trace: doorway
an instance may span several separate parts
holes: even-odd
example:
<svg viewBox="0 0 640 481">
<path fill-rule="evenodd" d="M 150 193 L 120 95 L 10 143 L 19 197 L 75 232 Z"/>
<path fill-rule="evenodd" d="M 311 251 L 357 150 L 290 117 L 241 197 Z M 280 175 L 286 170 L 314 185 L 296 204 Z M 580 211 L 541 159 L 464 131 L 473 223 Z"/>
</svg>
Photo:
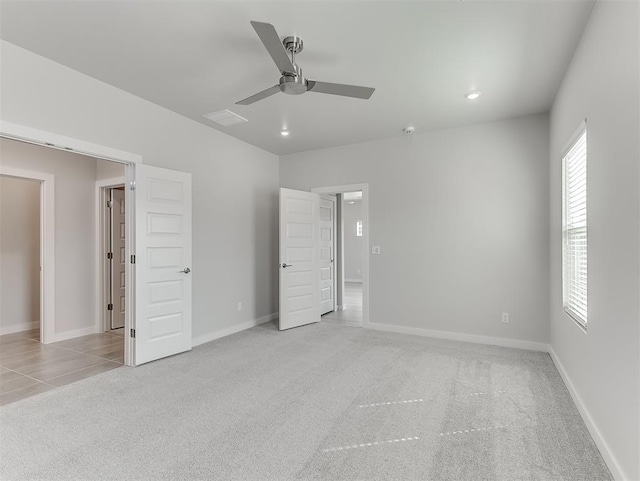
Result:
<svg viewBox="0 0 640 481">
<path fill-rule="evenodd" d="M 124 185 L 124 177 L 127 164 L 109 159 L 104 159 L 69 148 L 58 148 L 47 142 L 26 141 L 23 137 L 17 138 L 1 132 L 0 138 L 3 160 L 0 170 L 0 174 L 37 181 L 40 185 L 40 262 L 41 266 L 40 283 L 40 325 L 38 342 L 47 345 L 41 348 L 27 343 L 34 352 L 51 351 L 70 340 L 80 340 L 87 337 L 95 337 L 88 346 L 73 346 L 74 351 L 82 351 L 103 348 L 103 352 L 85 352 L 101 358 L 107 357 L 122 364 L 126 341 L 124 336 L 104 342 L 96 337 L 102 330 L 95 313 L 99 297 L 92 295 L 97 291 L 96 274 L 97 208 L 94 200 L 96 179 L 116 175 L 120 176 L 120 185 Z M 25 337 L 26 330 L 15 331 L 16 337 Z M 31 341 L 35 336 L 27 336 Z M 108 352 L 106 344 L 110 344 Z"/>
<path fill-rule="evenodd" d="M 340 323 L 346 325 L 362 327 L 363 313 L 363 285 L 362 266 L 365 253 L 363 237 L 362 202 L 362 191 L 351 192 L 339 193 L 334 196 L 337 206 L 334 222 L 336 235 L 335 240 L 335 275 L 336 305 L 329 311 L 321 311 L 322 320 Z"/>
<path fill-rule="evenodd" d="M 336 202 L 335 227 L 335 260 L 334 264 L 335 280 L 335 309 L 322 314 L 322 320 L 339 323 L 350 326 L 363 327 L 369 323 L 369 271 L 368 184 L 352 184 L 348 185 L 314 188 L 310 191 L 324 195 L 329 194 L 335 196 Z"/>
<path fill-rule="evenodd" d="M 0 273 L 0 283 L 2 290 L 0 297 L 0 335 L 4 335 L 22 332 L 30 338 L 40 341 L 41 303 L 40 295 L 41 237 L 40 219 L 41 215 L 41 181 L 31 178 L 0 175 L 0 258 L 2 259 Z"/>
<path fill-rule="evenodd" d="M 0 136 L 14 142 L 45 147 L 50 150 L 72 152 L 86 157 L 114 162 L 125 166 L 126 194 L 131 200 L 126 202 L 126 268 L 125 326 L 124 365 L 133 366 L 190 350 L 192 345 L 191 324 L 191 292 L 192 230 L 191 174 L 143 164 L 140 155 L 4 121 L 0 127 Z M 53 291 L 57 283 L 51 268 L 45 276 L 43 267 L 43 292 L 48 301 L 44 310 L 51 310 L 49 319 L 55 316 Z M 48 208 L 42 218 L 53 225 L 54 213 L 47 210 L 53 203 L 53 189 L 46 189 L 47 195 L 42 195 Z M 76 300 L 94 299 L 94 314 L 98 308 L 99 295 L 77 296 L 75 300 L 58 302 L 64 308 L 74 307 Z M 59 335 L 68 339 L 79 336 L 77 332 L 61 329 Z M 97 240 L 99 233 L 94 222 L 93 232 L 80 238 Z M 43 266 L 54 260 L 53 247 L 48 256 L 42 255 Z M 93 333 L 99 325 L 98 316 L 91 327 Z M 58 283 L 66 293 L 73 292 L 63 283 Z M 90 285 L 97 291 L 99 284 L 91 281 Z M 53 246 L 53 236 L 44 245 Z M 67 277 L 73 279 L 66 270 L 61 269 Z M 73 218 L 69 214 L 55 218 Z M 72 263 L 87 266 L 72 259 Z M 1 174 L 5 166 L 0 165 Z M 100 269 L 92 270 L 95 275 Z M 100 265 L 96 258 L 94 265 Z"/>
</svg>

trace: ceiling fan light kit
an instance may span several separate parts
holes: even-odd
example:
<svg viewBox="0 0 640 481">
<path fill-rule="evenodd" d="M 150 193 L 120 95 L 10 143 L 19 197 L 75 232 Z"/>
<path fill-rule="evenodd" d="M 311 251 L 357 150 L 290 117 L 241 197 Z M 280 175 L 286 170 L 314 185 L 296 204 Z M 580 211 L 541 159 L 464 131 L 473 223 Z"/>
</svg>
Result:
<svg viewBox="0 0 640 481">
<path fill-rule="evenodd" d="M 291 95 L 299 95 L 311 91 L 318 93 L 329 94 L 364 99 L 369 99 L 375 90 L 374 88 L 356 86 L 316 81 L 307 79 L 303 76 L 302 69 L 295 62 L 295 55 L 303 51 L 303 42 L 301 38 L 296 36 L 288 36 L 281 40 L 272 24 L 253 21 L 250 22 L 281 74 L 278 84 L 235 103 L 241 105 L 248 105 L 280 92 Z"/>
</svg>

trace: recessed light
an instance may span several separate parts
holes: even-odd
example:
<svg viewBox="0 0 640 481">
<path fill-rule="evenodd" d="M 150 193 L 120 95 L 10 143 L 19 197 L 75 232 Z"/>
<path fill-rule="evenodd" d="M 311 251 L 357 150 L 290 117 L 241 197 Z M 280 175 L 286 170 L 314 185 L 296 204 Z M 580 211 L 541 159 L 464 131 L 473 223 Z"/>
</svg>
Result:
<svg viewBox="0 0 640 481">
<path fill-rule="evenodd" d="M 478 99 L 481 95 L 481 92 L 479 91 L 471 91 L 467 93 L 466 92 L 465 97 L 469 100 L 474 100 Z"/>
<path fill-rule="evenodd" d="M 282 130 L 281 133 L 281 135 L 287 137 L 285 136 L 289 136 L 290 132 L 286 130 Z"/>
</svg>

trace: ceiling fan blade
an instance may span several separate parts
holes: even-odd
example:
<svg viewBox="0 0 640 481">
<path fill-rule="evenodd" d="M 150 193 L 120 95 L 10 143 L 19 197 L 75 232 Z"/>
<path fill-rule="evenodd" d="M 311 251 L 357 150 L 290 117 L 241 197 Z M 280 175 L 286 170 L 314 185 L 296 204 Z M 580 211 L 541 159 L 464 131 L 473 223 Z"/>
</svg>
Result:
<svg viewBox="0 0 640 481">
<path fill-rule="evenodd" d="M 308 80 L 308 91 L 356 98 L 365 99 L 369 99 L 375 90 L 374 88 L 324 82 Z"/>
<path fill-rule="evenodd" d="M 286 73 L 295 74 L 295 69 L 275 29 L 272 24 L 260 22 L 250 21 L 251 24 L 262 42 L 281 73 Z"/>
<path fill-rule="evenodd" d="M 251 96 L 235 103 L 235 104 L 240 105 L 248 105 L 263 99 L 280 92 L 279 84 L 269 88 Z"/>
</svg>

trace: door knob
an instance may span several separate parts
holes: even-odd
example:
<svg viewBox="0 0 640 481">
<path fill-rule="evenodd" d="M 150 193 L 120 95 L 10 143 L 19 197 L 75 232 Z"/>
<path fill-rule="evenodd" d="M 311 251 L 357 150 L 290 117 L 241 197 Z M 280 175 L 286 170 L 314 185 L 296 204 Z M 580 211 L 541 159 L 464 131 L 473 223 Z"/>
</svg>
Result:
<svg viewBox="0 0 640 481">
<path fill-rule="evenodd" d="M 282 263 L 282 268 L 285 268 L 293 266 L 290 264 Z"/>
<path fill-rule="evenodd" d="M 178 272 L 187 274 L 191 272 L 191 269 L 188 267 L 187 267 L 181 271 Z"/>
</svg>

